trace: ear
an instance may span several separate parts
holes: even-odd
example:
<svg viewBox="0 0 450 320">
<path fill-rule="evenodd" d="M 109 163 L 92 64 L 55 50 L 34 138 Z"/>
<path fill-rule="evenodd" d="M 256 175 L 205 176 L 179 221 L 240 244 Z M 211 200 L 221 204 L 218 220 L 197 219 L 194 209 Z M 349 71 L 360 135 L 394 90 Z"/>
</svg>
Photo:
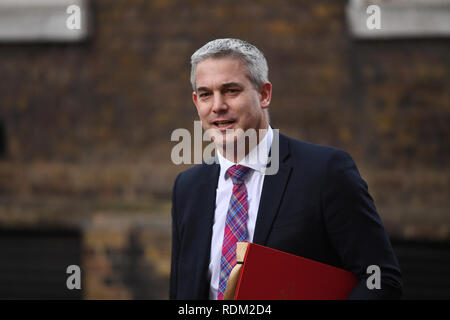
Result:
<svg viewBox="0 0 450 320">
<path fill-rule="evenodd" d="M 269 107 L 271 101 L 272 91 L 272 85 L 270 82 L 266 82 L 261 86 L 260 95 L 260 104 L 263 110 Z"/>
<path fill-rule="evenodd" d="M 198 97 L 196 91 L 193 91 L 192 96 L 193 103 L 194 103 L 198 111 Z"/>
</svg>

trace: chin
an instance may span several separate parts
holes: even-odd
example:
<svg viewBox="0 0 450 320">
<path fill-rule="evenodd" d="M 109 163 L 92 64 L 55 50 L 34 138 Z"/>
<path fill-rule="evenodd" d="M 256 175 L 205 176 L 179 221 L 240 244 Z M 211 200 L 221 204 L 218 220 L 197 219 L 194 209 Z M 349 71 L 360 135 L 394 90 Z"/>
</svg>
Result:
<svg viewBox="0 0 450 320">
<path fill-rule="evenodd" d="M 234 135 L 227 134 L 224 132 L 217 130 L 215 130 L 215 132 L 213 136 L 212 135 L 212 139 L 217 146 L 221 148 L 231 147 L 235 145 L 238 138 Z"/>
</svg>

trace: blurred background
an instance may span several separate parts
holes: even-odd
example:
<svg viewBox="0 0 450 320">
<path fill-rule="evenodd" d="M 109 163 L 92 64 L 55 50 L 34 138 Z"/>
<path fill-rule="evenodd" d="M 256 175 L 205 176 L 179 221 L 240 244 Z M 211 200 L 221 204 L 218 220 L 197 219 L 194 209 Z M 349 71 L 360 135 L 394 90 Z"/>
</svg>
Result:
<svg viewBox="0 0 450 320">
<path fill-rule="evenodd" d="M 335 146 L 347 150 L 356 161 L 388 232 L 403 271 L 405 299 L 450 298 L 450 171 L 449 167 L 450 107 L 450 4 L 449 0 L 373 1 L 316 0 L 250 1 L 216 0 L 208 1 L 182 0 L 0 0 L 0 298 L 113 299 L 167 299 L 170 269 L 171 189 L 175 176 L 190 166 L 171 164 L 170 153 L 176 142 L 169 141 L 172 130 L 186 127 L 191 133 L 197 116 L 191 97 L 189 57 L 197 49 L 211 39 L 229 37 L 240 38 L 254 44 L 264 52 L 269 64 L 269 76 L 274 88 L 270 110 L 272 127 L 287 135 L 310 142 Z M 75 264 L 81 267 L 81 290 L 66 288 L 67 266 Z M 372 16 L 365 10 L 371 3 L 381 6 L 381 29 L 370 29 L 365 21 Z M 81 25 L 76 29 L 76 11 L 65 10 L 73 3 L 80 9 Z"/>
</svg>

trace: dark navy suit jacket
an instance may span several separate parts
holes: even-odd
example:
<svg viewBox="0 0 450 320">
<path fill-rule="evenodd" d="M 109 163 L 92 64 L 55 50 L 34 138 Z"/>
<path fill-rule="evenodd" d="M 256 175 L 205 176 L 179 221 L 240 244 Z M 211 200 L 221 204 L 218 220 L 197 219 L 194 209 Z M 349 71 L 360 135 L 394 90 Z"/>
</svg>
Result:
<svg viewBox="0 0 450 320">
<path fill-rule="evenodd" d="M 354 162 L 348 153 L 339 149 L 302 142 L 279 134 L 280 163 L 278 174 L 265 176 L 254 234 L 253 243 L 259 244 L 352 271 L 360 280 L 352 291 L 349 298 L 362 299 L 378 299 L 401 298 L 402 284 L 400 269 L 388 237 L 369 193 L 367 185 L 360 175 Z M 174 185 L 172 199 L 172 255 L 170 285 L 170 299 L 208 299 L 209 287 L 208 276 L 212 231 L 215 210 L 216 192 L 220 168 L 218 164 L 201 164 L 179 174 Z M 381 289 L 367 289 L 366 280 L 371 274 L 366 272 L 369 265 L 378 265 L 381 270 Z"/>
</svg>

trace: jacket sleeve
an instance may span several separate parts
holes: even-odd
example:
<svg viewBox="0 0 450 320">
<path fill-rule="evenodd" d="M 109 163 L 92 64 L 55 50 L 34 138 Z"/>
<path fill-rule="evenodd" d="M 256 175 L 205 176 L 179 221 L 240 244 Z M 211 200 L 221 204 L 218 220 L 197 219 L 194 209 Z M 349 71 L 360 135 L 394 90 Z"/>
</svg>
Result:
<svg viewBox="0 0 450 320">
<path fill-rule="evenodd" d="M 172 300 L 177 299 L 177 281 L 179 249 L 179 241 L 180 237 L 178 229 L 177 220 L 176 196 L 177 190 L 177 183 L 181 175 L 180 173 L 176 179 L 174 185 L 172 193 L 172 207 L 171 211 L 172 219 L 172 242 L 171 263 L 170 284 L 169 295 L 169 299 Z"/>
<path fill-rule="evenodd" d="M 349 299 L 397 299 L 401 297 L 402 291 L 402 283 L 400 269 L 389 239 L 369 192 L 366 182 L 362 179 L 354 162 L 348 153 L 337 149 L 329 158 L 322 191 L 322 209 L 328 235 L 333 246 L 340 257 L 343 268 L 352 272 L 356 275 L 359 281 L 350 294 Z M 379 267 L 381 288 L 368 289 L 367 280 L 373 273 L 367 268 L 373 265 Z"/>
</svg>

